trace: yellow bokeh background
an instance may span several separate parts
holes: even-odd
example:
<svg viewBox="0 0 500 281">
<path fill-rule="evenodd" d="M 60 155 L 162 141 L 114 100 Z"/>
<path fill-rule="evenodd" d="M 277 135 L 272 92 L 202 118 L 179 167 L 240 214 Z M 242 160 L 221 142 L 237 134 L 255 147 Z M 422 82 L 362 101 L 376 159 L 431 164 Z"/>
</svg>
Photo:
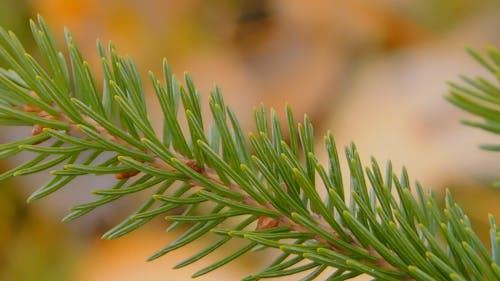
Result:
<svg viewBox="0 0 500 281">
<path fill-rule="evenodd" d="M 498 206 L 499 192 L 489 185 L 499 177 L 499 156 L 478 150 L 477 144 L 495 140 L 495 136 L 459 125 L 458 120 L 469 116 L 445 102 L 446 80 L 458 80 L 458 74 L 485 74 L 465 53 L 464 46 L 469 45 L 481 50 L 487 43 L 499 47 L 500 34 L 497 30 L 500 4 L 494 0 L 345 1 L 259 0 L 182 0 L 71 1 L 67 0 L 2 0 L 0 4 L 0 25 L 15 31 L 35 54 L 27 20 L 39 14 L 47 21 L 60 45 L 64 46 L 64 27 L 70 29 L 82 52 L 99 77 L 100 73 L 95 45 L 97 37 L 104 42 L 113 41 L 121 54 L 134 57 L 144 81 L 148 82 L 147 69 L 160 74 L 162 57 L 168 58 L 176 76 L 182 78 L 184 71 L 189 71 L 205 99 L 216 82 L 221 87 L 227 103 L 237 112 L 246 131 L 252 130 L 252 109 L 262 103 L 282 113 L 286 103 L 290 104 L 299 121 L 305 112 L 312 118 L 319 141 L 328 129 L 332 130 L 341 147 L 355 141 L 367 161 L 371 154 L 382 162 L 391 158 L 399 170 L 405 164 L 412 177 L 420 180 L 424 186 L 434 188 L 440 197 L 448 187 L 470 216 L 483 239 L 487 239 L 487 213 L 500 215 Z M 167 223 L 160 218 L 128 236 L 112 241 L 98 240 L 100 235 L 124 218 L 138 203 L 137 199 L 129 199 L 67 224 L 59 222 L 72 204 L 92 199 L 85 194 L 103 182 L 84 181 L 76 188 L 69 186 L 58 195 L 27 205 L 25 199 L 45 178 L 27 177 L 2 183 L 0 190 L 0 280 L 73 280 L 78 281 L 123 280 L 189 280 L 192 273 L 230 252 L 220 252 L 185 269 L 171 270 L 175 264 L 210 242 L 204 239 L 151 263 L 144 262 L 147 256 L 174 239 L 177 233 L 164 233 Z M 264 267 L 273 255 L 272 251 L 255 253 L 199 279 L 204 280 L 237 280 Z M 161 115 L 146 82 L 147 98 L 152 120 L 157 123 Z M 27 132 L 1 128 L 0 142 L 22 137 Z M 14 162 L 4 161 L 0 163 L 1 172 L 13 166 Z"/>
</svg>

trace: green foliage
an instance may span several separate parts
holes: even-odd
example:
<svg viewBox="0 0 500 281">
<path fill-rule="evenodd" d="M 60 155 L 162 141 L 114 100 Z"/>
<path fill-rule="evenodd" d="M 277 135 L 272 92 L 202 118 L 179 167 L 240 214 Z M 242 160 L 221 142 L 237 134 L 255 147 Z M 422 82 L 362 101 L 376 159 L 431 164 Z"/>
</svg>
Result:
<svg viewBox="0 0 500 281">
<path fill-rule="evenodd" d="M 8 63 L 6 68 L 0 70 L 0 124 L 33 127 L 33 136 L 0 146 L 0 158 L 7 158 L 25 151 L 37 154 L 32 159 L 0 175 L 1 181 L 19 175 L 50 171 L 53 177 L 30 196 L 28 202 L 39 199 L 57 191 L 82 175 L 115 175 L 111 188 L 94 191 L 98 200 L 74 206 L 64 220 L 75 219 L 105 204 L 140 191 L 149 191 L 151 195 L 135 212 L 104 235 L 106 239 L 117 238 L 137 229 L 158 215 L 167 215 L 171 230 L 182 224 L 188 226 L 177 239 L 151 256 L 152 260 L 178 249 L 209 233 L 217 234 L 221 238 L 179 264 L 175 268 L 187 266 L 206 256 L 233 239 L 244 239 L 248 244 L 195 273 L 193 277 L 208 273 L 248 252 L 264 248 L 274 248 L 282 254 L 260 272 L 245 278 L 251 280 L 308 273 L 302 280 L 313 280 L 324 272 L 329 280 L 345 280 L 365 273 L 378 280 L 500 280 L 500 234 L 494 218 L 490 216 L 491 248 L 487 249 L 474 232 L 468 218 L 448 193 L 444 210 L 439 209 L 432 191 L 426 191 L 417 183 L 412 185 L 405 169 L 397 177 L 389 162 L 384 172 L 375 160 L 364 169 L 354 144 L 345 150 L 349 167 L 350 187 L 344 186 L 337 149 L 332 133 L 325 135 L 324 144 L 328 153 L 328 166 L 321 164 L 314 153 L 315 139 L 311 122 L 307 117 L 297 125 L 290 108 L 286 111 L 287 123 L 280 123 L 275 111 L 260 107 L 255 110 L 256 133 L 246 138 L 233 111 L 225 105 L 219 89 L 213 89 L 208 102 L 214 123 L 208 125 L 201 112 L 201 97 L 189 75 L 185 75 L 185 86 L 174 78 L 167 62 L 163 61 L 164 71 L 160 79 L 150 72 L 151 83 L 162 111 L 164 121 L 161 134 L 157 134 L 149 119 L 144 96 L 144 88 L 132 59 L 120 57 L 111 43 L 108 48 L 97 43 L 104 75 L 101 89 L 70 34 L 66 32 L 69 63 L 58 49 L 43 20 L 39 18 L 38 25 L 31 21 L 32 31 L 43 61 L 39 62 L 26 52 L 14 34 L 0 30 L 0 57 Z M 453 84 L 450 100 L 486 119 L 481 128 L 498 129 L 499 115 L 490 113 L 491 109 L 466 95 L 498 105 L 498 92 L 489 94 L 475 92 Z M 466 81 L 489 93 L 490 84 Z M 222 223 L 236 216 L 238 224 L 224 224 L 228 229 L 222 229 Z M 184 209 L 183 215 L 169 215 L 169 211 Z M 188 129 L 182 129 L 180 118 L 186 118 Z M 320 196 L 319 189 L 324 189 L 325 196 Z M 497 54 L 492 59 L 498 64 Z"/>
<path fill-rule="evenodd" d="M 500 86 L 498 85 L 500 80 L 500 51 L 491 46 L 487 48 L 487 57 L 482 56 L 475 51 L 469 48 L 467 50 L 472 57 L 494 76 L 495 80 L 493 82 L 478 76 L 473 78 L 462 76 L 461 77 L 465 85 L 449 82 L 450 87 L 449 94 L 446 98 L 452 103 L 464 110 L 480 118 L 480 121 L 474 120 L 462 120 L 463 124 L 481 129 L 495 134 L 500 135 Z M 495 144 L 484 144 L 480 145 L 481 149 L 497 152 L 500 152 L 500 143 Z M 500 181 L 494 183 L 495 187 L 500 187 Z"/>
<path fill-rule="evenodd" d="M 465 85 L 454 83 L 449 83 L 451 88 L 447 97 L 449 101 L 466 111 L 475 115 L 481 119 L 480 121 L 466 120 L 461 121 L 466 125 L 483 129 L 490 132 L 500 135 L 500 88 L 497 83 L 500 79 L 500 51 L 491 46 L 487 48 L 488 57 L 486 58 L 471 49 L 467 49 L 471 56 L 475 59 L 489 72 L 494 75 L 494 82 L 488 80 L 481 77 L 476 77 L 472 78 L 465 76 L 460 76 L 465 83 Z M 486 145 L 481 145 L 482 149 L 494 151 L 500 151 L 500 144 L 490 144 Z"/>
</svg>

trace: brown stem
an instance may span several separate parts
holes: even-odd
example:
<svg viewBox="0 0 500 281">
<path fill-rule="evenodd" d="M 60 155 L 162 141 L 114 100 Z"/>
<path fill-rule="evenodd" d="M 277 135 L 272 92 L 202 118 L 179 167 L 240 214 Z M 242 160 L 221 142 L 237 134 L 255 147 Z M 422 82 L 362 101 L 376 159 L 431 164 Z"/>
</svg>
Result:
<svg viewBox="0 0 500 281">
<path fill-rule="evenodd" d="M 245 192 L 243 188 L 233 183 L 225 184 L 220 180 L 216 172 L 212 169 L 198 166 L 196 161 L 174 152 L 175 156 L 187 166 L 206 177 L 206 178 L 219 184 L 224 185 L 233 190 L 243 195 L 243 203 L 250 206 L 264 208 L 271 211 L 278 211 L 269 203 L 261 204 Z M 262 216 L 258 220 L 256 229 L 265 229 L 280 226 L 287 226 L 294 231 L 305 233 L 312 233 L 310 230 L 286 216 L 282 215 L 278 218 L 273 218 Z M 50 115 L 36 106 L 26 105 L 20 108 L 26 112 L 32 112 L 45 119 L 55 120 L 68 122 L 70 126 L 67 133 L 73 136 L 82 138 L 85 135 L 78 129 L 77 124 L 62 113 L 57 116 Z M 376 258 L 377 262 L 365 261 L 365 263 L 382 269 L 394 271 L 401 271 L 386 260 L 373 248 L 369 247 L 366 252 Z M 101 126 L 94 120 L 87 116 L 83 116 L 84 120 L 93 126 L 103 136 L 114 142 L 129 146 L 127 142 L 112 134 L 107 130 Z M 340 235 L 319 215 L 315 215 L 318 226 L 336 238 L 341 239 Z M 153 167 L 171 172 L 176 170 L 149 151 L 145 152 L 151 154 L 155 159 L 148 164 Z M 337 252 L 344 254 L 350 254 L 345 250 L 330 244 L 326 239 L 318 235 L 314 235 L 314 239 L 323 245 Z M 351 245 L 361 249 L 364 248 L 349 230 L 344 230 L 349 236 Z M 114 176 L 118 179 L 122 179 L 132 177 L 139 173 L 138 171 L 132 171 L 117 174 Z M 33 127 L 33 135 L 39 134 L 43 130 L 43 126 L 36 124 Z M 193 180 L 189 181 L 195 186 L 203 187 L 202 184 Z M 284 182 L 282 187 L 286 189 Z M 404 279 L 408 281 L 414 279 Z"/>
</svg>

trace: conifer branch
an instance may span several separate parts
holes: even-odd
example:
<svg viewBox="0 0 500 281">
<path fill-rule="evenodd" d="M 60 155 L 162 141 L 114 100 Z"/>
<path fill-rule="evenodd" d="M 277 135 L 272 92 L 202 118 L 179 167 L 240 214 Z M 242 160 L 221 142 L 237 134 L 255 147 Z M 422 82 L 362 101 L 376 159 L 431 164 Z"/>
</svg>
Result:
<svg viewBox="0 0 500 281">
<path fill-rule="evenodd" d="M 50 171 L 53 177 L 30 196 L 27 201 L 40 199 L 66 186 L 80 175 L 115 175 L 112 188 L 93 191 L 100 198 L 95 201 L 74 206 L 64 220 L 70 220 L 80 217 L 105 204 L 147 189 L 152 196 L 126 219 L 102 236 L 106 239 L 117 238 L 137 229 L 159 215 L 167 214 L 171 230 L 182 224 L 190 225 L 175 241 L 153 254 L 150 261 L 184 246 L 209 233 L 219 235 L 220 239 L 178 264 L 176 268 L 187 266 L 215 251 L 232 239 L 244 239 L 248 244 L 193 274 L 193 278 L 208 273 L 250 251 L 265 248 L 274 248 L 282 252 L 267 268 L 243 280 L 255 280 L 309 272 L 302 280 L 312 280 L 324 273 L 328 280 L 345 280 L 365 273 L 379 280 L 500 280 L 500 234 L 494 218 L 490 215 L 491 235 L 491 250 L 487 249 L 474 232 L 467 217 L 448 192 L 444 211 L 440 209 L 432 192 L 425 192 L 418 182 L 412 186 L 405 168 L 400 177 L 394 175 L 390 161 L 384 174 L 374 158 L 370 166 L 364 169 L 355 146 L 351 145 L 345 152 L 349 166 L 350 190 L 345 187 L 333 135 L 329 132 L 323 141 L 328 154 L 328 166 L 321 165 L 315 155 L 313 126 L 307 116 L 297 125 L 289 106 L 286 111 L 287 123 L 281 124 L 274 109 L 268 114 L 264 106 L 255 110 L 256 133 L 246 138 L 233 111 L 226 105 L 217 86 L 210 95 L 209 102 L 213 123 L 208 127 L 201 112 L 201 98 L 190 77 L 186 74 L 184 86 L 173 77 L 168 63 L 164 61 L 162 82 L 151 72 L 150 77 L 164 120 L 160 137 L 150 122 L 145 102 L 143 85 L 132 59 L 120 57 L 111 43 L 107 49 L 99 41 L 98 49 L 104 74 L 102 88 L 98 86 L 88 64 L 81 55 L 70 33 L 66 31 L 69 64 L 63 52 L 59 51 L 43 20 L 38 17 L 38 24 L 31 22 L 32 32 L 43 59 L 40 63 L 26 52 L 14 34 L 0 29 L 0 57 L 7 62 L 6 69 L 0 69 L 0 124 L 14 126 L 32 126 L 32 135 L 18 141 L 0 145 L 0 160 L 27 151 L 36 154 L 32 159 L 0 175 L 0 180 L 22 175 Z M 451 85 L 462 93 L 451 92 L 450 100 L 462 107 L 487 119 L 481 127 L 495 128 L 498 117 L 488 109 L 476 110 L 477 104 L 464 103 L 461 94 L 471 92 Z M 238 224 L 222 230 L 222 223 L 233 217 L 239 218 Z M 178 118 L 186 118 L 187 130 L 181 127 Z M 183 215 L 171 215 L 171 210 L 184 209 Z M 320 196 L 319 189 L 325 189 L 326 196 Z M 445 237 L 443 244 L 436 236 Z M 486 99 L 495 103 L 495 97 Z"/>
<path fill-rule="evenodd" d="M 465 85 L 453 82 L 449 82 L 450 89 L 449 93 L 446 97 L 449 101 L 458 107 L 478 117 L 482 121 L 472 120 L 462 120 L 462 123 L 468 126 L 479 128 L 494 134 L 500 135 L 500 86 L 498 85 L 500 80 L 500 51 L 492 46 L 487 46 L 487 57 L 481 55 L 471 48 L 467 48 L 468 53 L 489 72 L 494 76 L 495 80 L 491 81 L 478 76 L 473 78 L 463 75 L 461 77 L 462 81 Z M 481 149 L 497 152 L 500 151 L 500 143 L 494 144 L 484 144 L 480 145 Z M 494 183 L 495 187 L 500 187 L 500 181 Z"/>
<path fill-rule="evenodd" d="M 496 134 L 500 134 L 500 89 L 497 82 L 500 78 L 500 51 L 491 46 L 487 48 L 488 58 L 482 56 L 472 49 L 468 48 L 467 50 L 471 56 L 475 59 L 497 79 L 494 83 L 481 77 L 476 77 L 472 78 L 462 75 L 461 78 L 466 85 L 462 85 L 454 82 L 449 82 L 450 88 L 449 94 L 446 98 L 451 102 L 462 109 L 483 119 L 482 122 L 467 120 L 461 121 L 466 125 L 483 129 Z M 480 148 L 496 151 L 500 149 L 500 145 L 485 145 Z"/>
</svg>

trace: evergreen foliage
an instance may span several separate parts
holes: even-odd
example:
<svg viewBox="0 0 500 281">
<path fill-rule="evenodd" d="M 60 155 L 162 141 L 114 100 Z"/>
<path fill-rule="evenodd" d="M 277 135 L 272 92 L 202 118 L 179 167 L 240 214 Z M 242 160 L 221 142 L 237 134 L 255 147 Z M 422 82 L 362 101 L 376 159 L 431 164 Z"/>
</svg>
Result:
<svg viewBox="0 0 500 281">
<path fill-rule="evenodd" d="M 365 169 L 353 144 L 345 150 L 350 174 L 342 176 L 338 154 L 332 132 L 323 138 L 329 160 L 326 166 L 320 163 L 315 154 L 313 126 L 307 116 L 297 124 L 289 107 L 286 111 L 287 122 L 280 123 L 275 111 L 260 107 L 255 110 L 256 133 L 245 136 L 234 113 L 224 102 L 220 91 L 216 86 L 208 100 L 213 121 L 210 125 L 201 114 L 201 97 L 188 74 L 183 85 L 174 78 L 167 62 L 163 61 L 163 73 L 160 78 L 150 73 L 151 82 L 162 111 L 164 121 L 161 133 L 157 133 L 149 120 L 142 83 L 132 59 L 119 56 L 111 43 L 107 48 L 99 42 L 97 48 L 101 59 L 103 78 L 101 87 L 79 51 L 71 34 L 66 30 L 67 57 L 58 49 L 44 21 L 39 18 L 30 25 L 43 61 L 38 61 L 28 54 L 13 33 L 0 29 L 0 57 L 8 64 L 0 70 L 0 124 L 7 126 L 33 126 L 32 136 L 0 145 L 0 160 L 25 151 L 36 153 L 32 159 L 0 175 L 0 181 L 16 176 L 50 171 L 53 177 L 27 198 L 29 202 L 45 197 L 67 186 L 81 175 L 115 175 L 115 182 L 111 188 L 93 191 L 98 200 L 74 206 L 64 220 L 73 220 L 103 205 L 140 191 L 150 191 L 151 197 L 126 219 L 103 235 L 105 239 L 117 238 L 137 229 L 159 215 L 172 222 L 168 230 L 183 229 L 183 233 L 170 244 L 150 256 L 152 260 L 178 249 L 209 233 L 216 233 L 220 238 L 188 259 L 179 262 L 176 268 L 187 266 L 205 257 L 232 239 L 244 239 L 247 244 L 194 273 L 193 277 L 208 273 L 250 251 L 273 247 L 282 253 L 263 270 L 243 280 L 255 280 L 307 272 L 303 280 L 313 280 L 325 271 L 330 272 L 327 280 L 345 280 L 365 273 L 377 280 L 500 280 L 500 233 L 494 218 L 490 215 L 491 245 L 483 245 L 473 229 L 468 218 L 448 192 L 444 209 L 440 209 L 432 192 L 424 190 L 418 182 L 412 185 L 405 168 L 398 177 L 389 162 L 383 171 L 374 159 Z M 500 134 L 500 90 L 494 83 L 478 78 L 464 78 L 469 87 L 452 83 L 449 99 L 460 107 L 483 118 L 484 122 L 466 121 L 467 124 Z M 472 51 L 475 58 L 500 78 L 500 56 L 497 50 L 489 49 L 490 63 Z M 239 218 L 238 223 L 229 229 L 222 228 L 222 223 L 233 217 Z M 183 215 L 169 215 L 169 211 L 184 209 Z M 499 151 L 499 145 L 488 145 L 483 148 Z M 179 118 L 185 118 L 188 128 L 183 130 Z M 323 188 L 326 196 L 320 196 L 318 188 Z"/>
<path fill-rule="evenodd" d="M 498 85 L 500 78 L 500 51 L 490 45 L 487 49 L 487 57 L 481 55 L 468 47 L 467 50 L 471 56 L 485 68 L 489 72 L 494 75 L 495 81 L 493 82 L 480 76 L 472 78 L 465 76 L 460 76 L 465 85 L 451 82 L 449 83 L 450 89 L 447 99 L 452 103 L 466 111 L 479 117 L 481 121 L 471 120 L 462 120 L 462 123 L 466 125 L 479 128 L 495 134 L 500 135 L 500 89 Z M 500 152 L 500 143 L 495 144 L 485 144 L 479 145 L 482 149 L 496 152 Z M 493 184 L 500 188 L 500 180 Z"/>
</svg>

